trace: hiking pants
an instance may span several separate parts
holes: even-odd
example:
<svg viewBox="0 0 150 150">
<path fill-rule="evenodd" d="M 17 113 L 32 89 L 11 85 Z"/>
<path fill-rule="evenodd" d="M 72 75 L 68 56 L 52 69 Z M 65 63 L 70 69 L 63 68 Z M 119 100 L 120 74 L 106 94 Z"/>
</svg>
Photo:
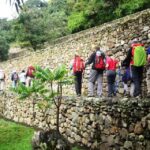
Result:
<svg viewBox="0 0 150 150">
<path fill-rule="evenodd" d="M 0 79 L 0 91 L 3 91 L 4 89 L 4 83 L 5 83 L 3 79 Z"/>
<path fill-rule="evenodd" d="M 130 87 L 130 96 L 133 97 L 134 95 L 134 87 L 135 89 L 133 82 L 131 82 Z M 129 92 L 129 88 L 127 83 L 123 83 L 124 89 L 124 94 L 128 94 Z"/>
<path fill-rule="evenodd" d="M 147 75 L 146 79 L 147 85 L 147 89 L 148 93 L 147 93 L 150 98 L 150 63 L 148 66 L 147 72 L 146 76 Z"/>
<path fill-rule="evenodd" d="M 75 87 L 76 93 L 77 95 L 81 95 L 82 81 L 82 72 L 76 72 L 75 74 L 74 72 L 75 80 Z"/>
<path fill-rule="evenodd" d="M 102 95 L 102 87 L 103 77 L 103 73 L 98 72 L 97 70 L 91 69 L 89 79 L 89 84 L 88 88 L 89 92 L 89 95 L 94 96 L 94 85 L 97 80 L 97 95 L 100 96 Z"/>
<path fill-rule="evenodd" d="M 13 80 L 12 82 L 12 86 L 14 89 L 17 85 L 17 80 Z"/>
<path fill-rule="evenodd" d="M 143 76 L 143 67 L 139 67 L 131 66 L 132 78 L 133 78 L 134 88 L 135 86 L 134 91 L 134 97 L 139 96 L 141 93 L 141 87 Z"/>
<path fill-rule="evenodd" d="M 107 70 L 106 75 L 107 75 L 108 89 L 108 96 L 111 96 L 116 95 L 115 88 L 115 81 L 116 75 L 116 71 L 111 70 Z"/>
</svg>

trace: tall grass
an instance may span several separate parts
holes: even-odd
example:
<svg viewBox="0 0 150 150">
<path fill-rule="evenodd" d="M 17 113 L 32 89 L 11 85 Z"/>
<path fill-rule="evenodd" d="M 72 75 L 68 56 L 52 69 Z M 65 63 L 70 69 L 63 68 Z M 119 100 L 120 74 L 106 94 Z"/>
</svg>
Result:
<svg viewBox="0 0 150 150">
<path fill-rule="evenodd" d="M 14 123 L 0 119 L 0 150 L 30 150 L 32 149 L 31 145 L 31 141 L 33 134 L 34 130 L 32 128 L 26 127 L 25 126 Z"/>
</svg>

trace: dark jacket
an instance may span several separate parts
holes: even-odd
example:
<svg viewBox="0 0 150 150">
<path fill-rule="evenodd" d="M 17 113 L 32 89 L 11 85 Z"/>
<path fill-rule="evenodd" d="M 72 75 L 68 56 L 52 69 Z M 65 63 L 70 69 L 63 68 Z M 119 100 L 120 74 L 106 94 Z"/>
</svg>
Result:
<svg viewBox="0 0 150 150">
<path fill-rule="evenodd" d="M 96 56 L 96 52 L 93 52 L 90 57 L 89 56 L 87 63 L 86 61 L 85 66 L 90 65 L 92 62 L 92 69 L 96 70 L 102 73 L 103 73 L 104 70 L 102 69 L 95 69 L 95 64 Z M 101 54 L 104 60 L 105 58 L 106 60 L 105 55 L 102 51 L 101 51 L 102 54 Z"/>
<path fill-rule="evenodd" d="M 128 68 L 130 65 L 130 63 L 132 59 L 132 49 L 131 47 L 127 53 L 127 56 L 126 57 L 122 63 L 122 67 L 123 66 Z"/>
</svg>

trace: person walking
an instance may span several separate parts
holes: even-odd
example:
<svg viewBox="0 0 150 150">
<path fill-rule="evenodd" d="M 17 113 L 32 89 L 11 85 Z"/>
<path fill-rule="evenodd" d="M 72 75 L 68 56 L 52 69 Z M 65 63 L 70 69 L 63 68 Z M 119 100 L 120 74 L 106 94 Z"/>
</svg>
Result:
<svg viewBox="0 0 150 150">
<path fill-rule="evenodd" d="M 4 85 L 6 76 L 5 75 L 4 71 L 1 69 L 0 70 L 0 91 L 4 91 Z"/>
<path fill-rule="evenodd" d="M 17 86 L 19 79 L 18 72 L 17 74 L 16 70 L 14 70 L 11 75 L 12 85 L 13 89 L 14 88 Z"/>
<path fill-rule="evenodd" d="M 127 67 L 123 67 L 123 73 L 124 71 L 122 78 L 123 85 L 124 89 L 124 96 L 128 96 L 126 97 L 130 96 L 133 97 L 134 93 L 134 87 L 133 80 L 131 74 L 131 68 L 129 67 L 125 68 Z M 130 85 L 130 89 L 129 91 L 129 87 Z"/>
<path fill-rule="evenodd" d="M 26 85 L 26 75 L 25 70 L 21 70 L 23 71 L 19 74 L 19 80 L 22 84 Z"/>
<path fill-rule="evenodd" d="M 94 85 L 97 80 L 97 95 L 98 97 L 102 96 L 102 88 L 103 76 L 103 72 L 105 69 L 106 61 L 104 52 L 101 49 L 100 51 L 100 47 L 96 46 L 92 47 L 94 48 L 94 51 L 88 59 L 88 60 L 85 65 L 86 66 L 90 64 L 92 64 L 92 67 L 90 71 L 89 81 L 88 90 L 88 97 L 93 97 L 94 95 Z"/>
<path fill-rule="evenodd" d="M 146 73 L 147 77 L 147 91 L 148 89 L 147 93 L 147 97 L 150 98 L 150 87 L 149 89 L 150 85 L 150 47 L 148 47 L 147 52 L 147 63 L 148 61 L 147 68 L 147 75 Z"/>
<path fill-rule="evenodd" d="M 131 66 L 131 72 L 134 85 L 135 89 L 134 90 L 134 97 L 140 98 L 138 97 L 141 96 L 141 85 L 143 78 L 143 71 L 144 67 L 146 64 L 146 51 L 143 44 L 142 44 L 137 40 L 139 39 L 133 39 L 131 44 L 131 48 L 130 48 L 124 61 L 123 64 L 127 66 Z"/>
<path fill-rule="evenodd" d="M 76 53 L 73 60 L 72 60 L 71 64 L 71 68 L 69 69 L 73 70 L 73 74 L 75 77 L 75 89 L 77 96 L 81 96 L 82 91 L 81 93 L 82 87 L 82 78 L 83 72 L 85 68 L 85 65 L 83 59 L 78 55 L 80 54 Z"/>
<path fill-rule="evenodd" d="M 30 65 L 27 70 L 26 77 L 26 85 L 27 87 L 31 86 L 32 82 L 33 77 L 34 79 L 35 68 L 31 65 Z"/>
<path fill-rule="evenodd" d="M 111 51 L 107 51 L 106 64 L 106 72 L 108 87 L 108 97 L 111 97 L 116 96 L 115 83 L 116 74 L 116 70 L 118 62 L 117 60 L 112 57 Z"/>
</svg>

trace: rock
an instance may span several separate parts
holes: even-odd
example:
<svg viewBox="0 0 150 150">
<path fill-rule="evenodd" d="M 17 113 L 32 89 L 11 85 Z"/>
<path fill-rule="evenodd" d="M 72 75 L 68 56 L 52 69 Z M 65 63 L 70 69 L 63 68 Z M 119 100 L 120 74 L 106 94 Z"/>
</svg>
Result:
<svg viewBox="0 0 150 150">
<path fill-rule="evenodd" d="M 147 121 L 148 125 L 148 129 L 150 130 L 150 120 Z"/>
<path fill-rule="evenodd" d="M 128 134 L 128 133 L 127 129 L 123 128 L 119 131 L 119 132 L 121 139 L 126 139 Z"/>
<path fill-rule="evenodd" d="M 143 31 L 148 31 L 150 27 L 148 26 L 144 26 Z"/>
<path fill-rule="evenodd" d="M 99 149 L 102 150 L 109 150 L 110 148 L 108 144 L 107 143 L 104 143 L 100 144 L 100 145 Z"/>
<path fill-rule="evenodd" d="M 139 135 L 139 141 L 143 142 L 144 140 L 144 136 L 143 135 Z"/>
<path fill-rule="evenodd" d="M 130 150 L 128 149 L 133 149 L 133 145 L 131 141 L 125 141 L 124 146 L 125 149 Z"/>
<path fill-rule="evenodd" d="M 115 144 L 114 135 L 110 135 L 109 137 L 108 135 L 107 141 L 109 146 L 113 146 Z"/>
<path fill-rule="evenodd" d="M 74 136 L 76 141 L 79 142 L 81 141 L 81 137 L 78 135 L 76 135 Z"/>
<path fill-rule="evenodd" d="M 142 134 L 143 132 L 143 128 L 141 122 L 137 122 L 139 123 L 136 123 L 134 130 L 134 133 L 137 134 Z"/>
</svg>

